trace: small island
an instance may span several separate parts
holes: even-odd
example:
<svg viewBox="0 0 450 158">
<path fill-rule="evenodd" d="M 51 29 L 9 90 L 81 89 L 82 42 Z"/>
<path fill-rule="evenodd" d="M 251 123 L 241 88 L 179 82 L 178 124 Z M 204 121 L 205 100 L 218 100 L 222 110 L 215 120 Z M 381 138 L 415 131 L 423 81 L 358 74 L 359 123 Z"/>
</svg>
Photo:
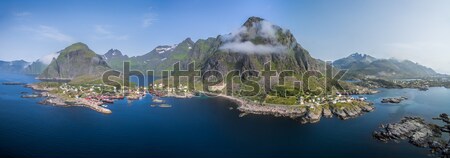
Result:
<svg viewBox="0 0 450 158">
<path fill-rule="evenodd" d="M 393 141 L 397 142 L 401 140 L 408 140 L 412 144 L 416 146 L 421 147 L 430 148 L 431 152 L 435 154 L 436 157 L 446 157 L 450 156 L 450 139 L 446 140 L 442 133 L 450 133 L 450 119 L 447 114 L 443 113 L 437 118 L 432 118 L 435 120 L 441 120 L 446 124 L 442 126 L 431 123 L 427 123 L 423 118 L 417 117 L 405 117 L 398 123 L 387 124 L 381 126 L 379 131 L 374 131 L 373 136 L 374 138 L 384 142 Z"/>
<path fill-rule="evenodd" d="M 387 98 L 382 99 L 381 102 L 382 103 L 392 103 L 397 104 L 402 102 L 403 101 L 408 99 L 407 97 L 401 96 L 402 97 Z"/>
</svg>

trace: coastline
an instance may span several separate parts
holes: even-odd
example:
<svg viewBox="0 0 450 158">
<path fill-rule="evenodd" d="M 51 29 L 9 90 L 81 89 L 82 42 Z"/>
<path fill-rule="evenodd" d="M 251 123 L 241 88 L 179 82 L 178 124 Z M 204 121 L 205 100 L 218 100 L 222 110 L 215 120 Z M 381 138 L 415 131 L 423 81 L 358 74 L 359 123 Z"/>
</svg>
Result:
<svg viewBox="0 0 450 158">
<path fill-rule="evenodd" d="M 278 104 L 258 103 L 235 97 L 222 94 L 217 94 L 206 92 L 199 92 L 201 93 L 215 96 L 227 99 L 234 102 L 238 105 L 237 109 L 241 112 L 240 117 L 242 117 L 248 114 L 269 115 L 277 117 L 287 117 L 298 120 L 302 123 L 314 123 L 319 122 L 322 117 L 329 118 L 336 116 L 343 120 L 354 118 L 374 110 L 374 108 L 371 103 L 363 101 L 353 101 L 345 106 L 332 106 L 329 104 L 317 104 L 309 103 L 301 105 L 284 105 Z M 86 107 L 104 114 L 112 114 L 111 110 L 101 106 L 103 102 L 94 100 L 90 100 L 83 98 L 67 99 L 57 94 L 49 93 L 55 88 L 42 87 L 35 84 L 28 84 L 25 86 L 39 92 L 44 99 L 44 100 L 38 103 L 49 105 L 60 106 L 79 106 Z M 195 95 L 190 93 L 186 95 L 171 94 L 163 97 L 171 97 L 185 99 L 189 99 Z"/>
<path fill-rule="evenodd" d="M 302 124 L 307 123 L 316 123 L 320 121 L 321 117 L 330 118 L 336 116 L 343 120 L 357 117 L 362 115 L 365 113 L 373 111 L 375 109 L 371 103 L 363 101 L 357 101 L 357 104 L 353 106 L 343 107 L 337 108 L 335 107 L 333 108 L 328 105 L 285 105 L 265 104 L 261 104 L 255 103 L 248 101 L 235 97 L 221 94 L 217 94 L 207 93 L 219 97 L 230 100 L 238 105 L 237 109 L 243 113 L 239 116 L 242 117 L 248 114 L 268 115 L 272 115 L 276 117 L 289 117 L 293 119 L 299 120 Z"/>
<path fill-rule="evenodd" d="M 58 96 L 60 95 L 50 93 L 49 91 L 53 90 L 53 88 L 39 87 L 38 85 L 34 84 L 28 84 L 24 87 L 30 88 L 41 93 L 41 96 L 45 98 L 43 100 L 39 102 L 40 104 L 58 106 L 68 107 L 73 106 L 77 106 L 86 107 L 101 113 L 106 114 L 110 114 L 113 112 L 109 109 L 105 108 L 101 106 L 99 106 L 103 104 L 102 102 L 94 101 L 90 101 L 82 98 L 78 98 L 74 100 L 66 100 L 62 98 L 64 97 Z"/>
</svg>

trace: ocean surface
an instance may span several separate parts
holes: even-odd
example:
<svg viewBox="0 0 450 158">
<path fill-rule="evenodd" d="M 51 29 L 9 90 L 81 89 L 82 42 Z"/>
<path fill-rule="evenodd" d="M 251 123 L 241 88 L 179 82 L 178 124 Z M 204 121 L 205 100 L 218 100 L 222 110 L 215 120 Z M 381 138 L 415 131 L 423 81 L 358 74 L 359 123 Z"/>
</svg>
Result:
<svg viewBox="0 0 450 158">
<path fill-rule="evenodd" d="M 430 119 L 444 112 L 450 113 L 450 89 L 442 88 L 431 88 L 427 91 L 420 91 L 413 89 L 380 89 L 382 93 L 366 96 L 375 103 L 376 110 L 354 119 L 342 121 L 336 118 L 323 119 L 317 124 L 301 124 L 293 119 L 258 115 L 250 115 L 240 118 L 237 109 L 230 110 L 229 107 L 237 107 L 234 103 L 223 99 L 202 97 L 189 99 L 162 98 L 173 107 L 169 108 L 151 107 L 151 96 L 135 101 L 120 100 L 109 106 L 113 113 L 108 115 L 99 113 L 84 107 L 60 107 L 36 104 L 41 98 L 31 99 L 20 98 L 22 92 L 33 92 L 23 86 L 5 85 L 0 85 L 0 156 L 17 157 L 197 157 L 403 157 L 407 158 L 426 157 L 429 153 L 427 149 L 415 147 L 405 141 L 397 143 L 383 143 L 372 138 L 372 132 L 377 129 L 381 124 L 399 121 L 403 116 L 421 116 L 432 122 L 439 123 Z M 3 74 L 0 78 L 0 82 L 14 81 L 30 83 L 36 82 L 32 76 Z M 383 97 L 406 96 L 410 99 L 397 105 L 379 103 Z"/>
</svg>

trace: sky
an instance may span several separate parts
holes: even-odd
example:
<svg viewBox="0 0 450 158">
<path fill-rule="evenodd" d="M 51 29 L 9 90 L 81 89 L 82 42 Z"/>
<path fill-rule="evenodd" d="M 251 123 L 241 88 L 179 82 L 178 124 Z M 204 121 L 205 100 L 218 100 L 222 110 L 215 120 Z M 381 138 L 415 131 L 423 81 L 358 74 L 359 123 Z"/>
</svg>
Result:
<svg viewBox="0 0 450 158">
<path fill-rule="evenodd" d="M 189 37 L 195 40 L 227 34 L 236 30 L 251 16 L 258 16 L 291 31 L 301 45 L 310 52 L 313 57 L 329 61 L 345 57 L 356 52 L 368 54 L 378 58 L 386 58 L 407 59 L 432 68 L 438 72 L 450 74 L 450 1 L 444 0 L 312 0 L 204 0 L 153 1 L 149 0 L 136 1 L 112 0 L 37 0 L 1 0 L 0 5 L 0 60 L 14 60 L 21 59 L 32 61 L 63 49 L 73 43 L 81 42 L 85 43 L 98 54 L 103 54 L 112 48 L 121 50 L 125 54 L 132 56 L 141 55 L 151 51 L 155 46 L 176 44 Z"/>
</svg>

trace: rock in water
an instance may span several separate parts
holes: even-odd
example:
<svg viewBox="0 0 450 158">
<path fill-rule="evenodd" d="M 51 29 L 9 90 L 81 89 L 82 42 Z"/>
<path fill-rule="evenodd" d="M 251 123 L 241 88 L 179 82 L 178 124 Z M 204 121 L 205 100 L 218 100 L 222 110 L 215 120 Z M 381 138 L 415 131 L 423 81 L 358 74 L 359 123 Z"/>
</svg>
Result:
<svg viewBox="0 0 450 158">
<path fill-rule="evenodd" d="M 330 109 L 327 107 L 328 108 L 324 108 L 323 111 L 323 116 L 326 118 L 331 118 L 333 115 Z"/>
<path fill-rule="evenodd" d="M 389 141 L 408 140 L 412 144 L 419 147 L 426 147 L 430 148 L 433 153 L 437 154 L 437 156 L 444 157 L 449 155 L 449 147 L 450 141 L 445 141 L 442 137 L 442 129 L 447 126 L 441 127 L 435 124 L 426 123 L 424 119 L 419 117 L 405 117 L 398 123 L 386 124 L 381 126 L 379 131 L 373 131 L 373 137 L 377 139 L 385 142 Z M 441 118 L 435 118 L 436 119 L 444 120 L 442 118 L 446 118 L 446 114 L 440 114 Z"/>
<path fill-rule="evenodd" d="M 403 100 L 407 100 L 407 97 L 399 97 L 395 98 L 386 98 L 382 99 L 381 103 L 393 103 L 397 104 L 402 102 Z"/>
<path fill-rule="evenodd" d="M 425 123 L 424 119 L 417 117 L 405 117 L 398 123 L 383 125 L 380 131 L 373 132 L 373 136 L 377 139 L 384 141 L 394 140 L 407 139 L 413 144 L 417 146 L 423 147 L 427 147 L 429 142 L 431 141 L 430 138 L 436 137 L 440 137 L 441 135 L 439 128 L 434 125 Z"/>
</svg>

